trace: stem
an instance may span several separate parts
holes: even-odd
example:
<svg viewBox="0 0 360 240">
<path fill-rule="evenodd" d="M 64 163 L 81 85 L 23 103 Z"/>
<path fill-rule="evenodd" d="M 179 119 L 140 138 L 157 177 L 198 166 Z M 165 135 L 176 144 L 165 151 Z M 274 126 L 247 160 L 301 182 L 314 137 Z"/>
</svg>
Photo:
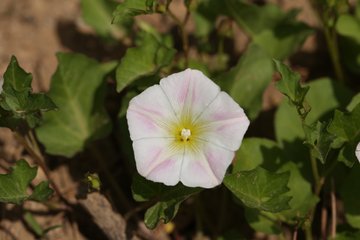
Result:
<svg viewBox="0 0 360 240">
<path fill-rule="evenodd" d="M 170 9 L 170 5 L 172 1 L 173 0 L 168 0 L 166 3 L 166 11 L 169 16 L 175 21 L 179 28 L 182 41 L 182 45 L 184 53 L 185 63 L 185 68 L 187 68 L 189 64 L 189 41 L 187 32 L 185 31 L 185 27 L 190 17 L 190 12 L 188 8 L 186 8 L 186 14 L 184 20 L 182 21 L 178 18 L 176 16 Z"/>
<path fill-rule="evenodd" d="M 137 213 L 146 209 L 150 207 L 156 203 L 155 201 L 148 201 L 146 202 L 141 204 L 134 208 L 133 208 L 124 215 L 124 219 L 127 221 L 131 218 Z"/>
<path fill-rule="evenodd" d="M 315 159 L 312 155 L 311 158 L 311 164 L 312 172 L 314 179 L 315 183 L 315 187 L 316 191 L 314 192 L 317 192 L 318 187 L 320 180 L 320 178 L 318 170 L 317 162 L 316 157 Z"/>
<path fill-rule="evenodd" d="M 326 42 L 329 52 L 334 69 L 337 80 L 343 83 L 345 83 L 345 77 L 341 64 L 337 38 L 336 31 L 334 27 L 337 20 L 337 16 L 333 16 L 332 20 L 329 13 L 334 10 L 336 15 L 336 9 L 327 9 L 322 6 L 318 6 L 321 5 L 315 0 L 310 0 L 311 4 L 313 7 L 319 20 L 320 20 L 322 24 Z M 335 23 L 331 26 L 329 26 L 328 22 L 330 21 L 331 20 Z"/>
<path fill-rule="evenodd" d="M 312 232 L 312 224 L 311 224 L 305 228 L 305 232 L 306 240 L 311 240 L 313 239 Z"/>
<path fill-rule="evenodd" d="M 344 83 L 345 79 L 343 71 L 341 65 L 339 52 L 338 47 L 338 43 L 336 33 L 334 29 L 326 26 L 324 23 L 325 27 L 324 31 L 325 37 L 329 51 L 332 62 L 335 72 L 336 77 L 339 81 Z"/>
<path fill-rule="evenodd" d="M 320 176 L 319 172 L 316 157 L 315 159 L 312 155 L 311 158 L 311 163 L 312 171 L 315 183 L 315 193 L 318 197 L 319 195 L 321 190 L 324 183 L 325 179 L 324 177 L 320 177 Z"/>
</svg>

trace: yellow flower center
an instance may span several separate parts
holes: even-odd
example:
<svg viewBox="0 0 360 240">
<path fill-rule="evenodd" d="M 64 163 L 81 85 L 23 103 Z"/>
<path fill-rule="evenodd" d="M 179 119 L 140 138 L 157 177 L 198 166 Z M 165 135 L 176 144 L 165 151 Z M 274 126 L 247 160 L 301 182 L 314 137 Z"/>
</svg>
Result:
<svg viewBox="0 0 360 240">
<path fill-rule="evenodd" d="M 189 141 L 189 139 L 191 135 L 191 130 L 189 129 L 184 128 L 180 131 L 182 132 L 180 133 L 182 141 Z"/>
<path fill-rule="evenodd" d="M 178 120 L 171 123 L 169 128 L 170 134 L 174 136 L 174 140 L 172 144 L 171 143 L 171 148 L 177 151 L 184 151 L 184 148 L 186 148 L 186 151 L 191 151 L 195 152 L 201 150 L 201 142 L 200 140 L 207 129 L 204 124 L 204 122 L 194 121 L 190 114 L 183 114 Z"/>
</svg>

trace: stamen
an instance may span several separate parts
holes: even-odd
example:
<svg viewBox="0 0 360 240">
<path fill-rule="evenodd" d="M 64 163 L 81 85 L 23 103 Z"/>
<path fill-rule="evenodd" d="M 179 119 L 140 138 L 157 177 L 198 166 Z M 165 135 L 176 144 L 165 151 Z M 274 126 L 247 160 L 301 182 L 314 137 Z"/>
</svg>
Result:
<svg viewBox="0 0 360 240">
<path fill-rule="evenodd" d="M 185 129 L 184 127 L 181 131 L 181 139 L 184 141 L 188 141 L 190 136 L 191 136 L 191 132 L 190 129 Z"/>
</svg>

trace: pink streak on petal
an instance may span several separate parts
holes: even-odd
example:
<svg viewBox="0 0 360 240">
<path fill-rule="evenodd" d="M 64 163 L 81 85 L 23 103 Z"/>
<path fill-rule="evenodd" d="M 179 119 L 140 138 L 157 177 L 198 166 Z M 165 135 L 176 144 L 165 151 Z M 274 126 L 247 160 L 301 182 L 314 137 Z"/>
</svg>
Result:
<svg viewBox="0 0 360 240">
<path fill-rule="evenodd" d="M 142 112 L 139 112 L 134 110 L 133 112 L 136 116 L 138 123 L 139 124 L 143 124 L 143 127 L 145 127 L 147 131 L 148 130 L 153 130 L 158 127 L 153 120 L 146 115 Z"/>
<path fill-rule="evenodd" d="M 143 138 L 156 137 L 169 137 L 169 133 L 167 123 L 176 120 L 175 114 L 167 98 L 164 94 L 162 90 L 159 85 L 155 85 L 147 89 L 137 96 L 130 101 L 126 116 L 129 128 L 130 136 L 132 140 L 135 140 Z"/>
<path fill-rule="evenodd" d="M 220 111 L 214 112 L 214 113 L 210 115 L 210 118 L 215 121 L 220 121 L 235 118 L 241 117 L 240 113 L 238 111 L 230 112 L 225 110 L 227 110 L 225 106 L 224 108 L 219 110 Z"/>
<path fill-rule="evenodd" d="M 180 180 L 185 186 L 196 187 L 211 188 L 220 184 L 222 181 L 215 176 L 213 171 L 209 165 L 206 158 L 202 152 L 193 152 L 189 150 L 185 153 L 181 171 Z"/>
<path fill-rule="evenodd" d="M 159 116 L 163 116 L 163 113 L 160 111 L 156 109 L 147 108 L 143 106 L 137 105 L 136 108 L 140 111 L 147 112 L 151 114 Z"/>
<path fill-rule="evenodd" d="M 186 99 L 188 95 L 190 84 L 189 78 L 184 78 L 186 79 L 180 80 L 183 82 L 179 82 L 179 92 L 177 98 L 180 104 L 185 104 Z"/>
<path fill-rule="evenodd" d="M 207 140 L 207 141 L 230 150 L 235 151 L 239 148 L 242 141 L 244 135 L 250 123 L 243 110 L 226 92 L 221 92 L 216 98 L 202 114 L 199 118 L 198 122 L 204 122 L 204 126 L 206 130 L 201 138 Z"/>
<path fill-rule="evenodd" d="M 232 161 L 235 155 L 235 153 L 234 152 L 225 150 L 213 145 L 209 144 L 207 144 L 207 145 L 204 149 L 204 153 L 209 164 L 214 173 L 221 183 L 223 179 L 227 168 L 228 168 Z"/>
<path fill-rule="evenodd" d="M 142 163 L 144 164 L 139 164 L 138 167 L 138 171 L 141 172 L 142 175 L 147 175 L 149 171 L 149 166 L 153 164 L 153 163 L 157 161 L 161 153 L 164 149 L 162 147 L 154 146 L 154 147 L 147 150 L 146 157 L 147 155 L 147 160 Z"/>
<path fill-rule="evenodd" d="M 169 151 L 171 145 L 174 139 L 141 139 L 143 140 L 138 140 L 133 143 L 134 153 L 136 162 L 136 166 L 139 174 L 148 179 L 154 181 L 163 183 L 167 185 L 174 185 L 178 183 L 180 178 L 180 174 L 181 166 L 183 155 L 183 151 Z"/>
<path fill-rule="evenodd" d="M 212 81 L 199 71 L 195 70 L 188 69 L 179 73 L 173 74 L 165 78 L 160 81 L 160 85 L 163 89 L 165 93 L 168 97 L 176 113 L 180 115 L 184 109 L 185 110 L 191 113 L 194 117 L 201 113 L 213 100 L 220 91 L 219 87 Z"/>
<path fill-rule="evenodd" d="M 158 162 L 155 166 L 150 168 L 151 170 L 146 176 L 147 179 L 157 182 L 161 182 L 167 185 L 171 186 L 175 185 L 179 182 L 180 176 L 179 178 L 182 158 L 182 154 L 177 154 L 164 159 L 160 162 Z"/>
<path fill-rule="evenodd" d="M 161 175 L 168 174 L 168 172 L 172 172 L 171 170 L 174 168 L 176 159 L 172 158 L 168 158 L 167 160 L 161 162 L 151 169 L 147 176 L 149 178 L 153 180 L 155 180 L 161 178 Z"/>
</svg>

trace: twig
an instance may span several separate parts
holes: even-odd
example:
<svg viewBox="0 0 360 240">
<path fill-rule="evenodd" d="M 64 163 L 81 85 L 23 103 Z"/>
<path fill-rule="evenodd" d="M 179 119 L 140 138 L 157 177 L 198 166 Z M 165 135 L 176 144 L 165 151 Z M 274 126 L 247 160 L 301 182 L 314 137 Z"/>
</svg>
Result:
<svg viewBox="0 0 360 240">
<path fill-rule="evenodd" d="M 327 238 L 327 218 L 328 216 L 326 207 L 323 204 L 321 212 L 321 235 L 323 240 L 326 240 Z"/>
<path fill-rule="evenodd" d="M 332 216 L 331 225 L 331 238 L 334 239 L 335 239 L 336 235 L 337 219 L 336 203 L 335 188 L 334 180 L 332 178 L 331 181 L 331 212 Z"/>
<path fill-rule="evenodd" d="M 297 240 L 298 234 L 298 227 L 296 227 L 293 234 L 292 240 Z"/>
</svg>

